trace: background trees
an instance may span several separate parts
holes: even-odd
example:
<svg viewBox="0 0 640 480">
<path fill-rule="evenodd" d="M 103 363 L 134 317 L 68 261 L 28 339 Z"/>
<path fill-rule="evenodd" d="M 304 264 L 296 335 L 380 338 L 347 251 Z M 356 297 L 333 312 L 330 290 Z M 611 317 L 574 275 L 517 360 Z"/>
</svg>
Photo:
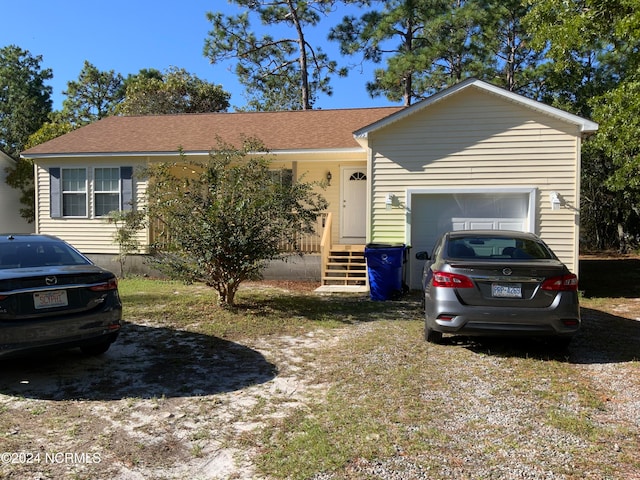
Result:
<svg viewBox="0 0 640 480">
<path fill-rule="evenodd" d="M 42 56 L 35 56 L 15 45 L 11 45 L 0 49 L 0 149 L 13 158 L 17 160 L 29 136 L 39 128 L 46 119 L 52 108 L 51 94 L 53 90 L 44 83 L 53 76 L 51 69 L 41 69 Z"/>
<path fill-rule="evenodd" d="M 431 95 L 466 78 L 475 77 L 503 86 L 511 91 L 532 92 L 531 86 L 537 84 L 536 67 L 543 56 L 529 45 L 528 35 L 520 22 L 529 8 L 519 0 L 402 0 L 382 1 L 360 0 L 352 3 L 372 8 L 358 17 L 353 15 L 345 16 L 340 24 L 331 29 L 329 39 L 339 42 L 342 55 L 361 56 L 363 61 L 370 61 L 379 64 L 385 63 L 387 67 L 376 69 L 374 78 L 365 86 L 372 96 L 385 95 L 389 100 L 400 101 L 407 105 Z"/>
<path fill-rule="evenodd" d="M 204 41 L 204 54 L 215 64 L 232 59 L 239 82 L 244 88 L 247 101 L 240 109 L 263 110 L 312 108 L 320 96 L 332 94 L 331 75 L 347 73 L 320 48 L 327 32 L 350 64 L 370 63 L 377 68 L 365 87 L 370 94 L 409 104 L 468 77 L 475 77 L 599 122 L 600 131 L 582 144 L 582 202 L 580 210 L 584 243 L 595 248 L 627 247 L 640 242 L 640 159 L 639 154 L 640 114 L 640 4 L 635 0 L 331 0 L 232 0 L 246 12 L 236 16 L 208 13 L 213 29 Z M 17 159 L 20 151 L 110 114 L 152 114 L 221 111 L 229 108 L 230 95 L 217 86 L 174 66 L 164 73 L 150 68 L 124 77 L 113 71 L 101 72 L 87 60 L 77 80 L 69 82 L 61 112 L 51 112 L 51 89 L 45 85 L 53 72 L 40 68 L 41 59 L 13 45 L 0 49 L 0 148 Z M 10 184 L 23 190 L 25 201 L 24 216 L 33 217 L 31 166 L 21 161 L 9 177 Z"/>
<path fill-rule="evenodd" d="M 640 238 L 640 122 L 637 117 L 640 112 L 640 53 L 637 47 L 640 41 L 640 4 L 631 0 L 611 1 L 601 0 L 584 0 L 580 2 L 566 2 L 559 0 L 543 0 L 535 3 L 525 18 L 525 24 L 530 30 L 537 48 L 544 49 L 548 76 L 544 100 L 555 105 L 593 119 L 600 124 L 600 131 L 584 145 L 582 155 L 582 197 L 581 210 L 582 232 L 587 245 L 598 248 L 618 247 L 622 251 L 638 247 Z"/>
<path fill-rule="evenodd" d="M 230 93 L 224 91 L 221 86 L 203 80 L 183 69 L 172 67 L 164 73 L 154 70 L 142 70 L 139 74 L 130 76 L 126 81 L 126 89 L 122 101 L 115 107 L 118 114 L 128 115 L 170 114 L 187 113 L 203 113 L 225 111 L 229 106 Z"/>
<path fill-rule="evenodd" d="M 20 152 L 24 149 L 30 135 L 39 129 L 46 120 L 52 108 L 51 87 L 45 85 L 45 81 L 53 77 L 51 70 L 41 68 L 42 57 L 36 56 L 14 45 L 11 45 L 0 49 L 0 149 L 17 161 L 15 168 L 8 170 L 6 181 L 12 187 L 21 190 L 23 207 L 21 213 L 25 219 L 32 221 L 34 216 L 34 199 L 33 169 L 30 163 L 20 159 Z"/>
<path fill-rule="evenodd" d="M 338 70 L 336 62 L 329 59 L 320 46 L 313 46 L 307 39 L 307 29 L 317 26 L 323 16 L 329 14 L 336 0 L 232 0 L 235 4 L 246 9 L 245 13 L 235 16 L 226 16 L 218 12 L 209 12 L 207 15 L 213 26 L 205 42 L 204 54 L 213 64 L 230 59 L 237 61 L 235 70 L 240 83 L 246 87 L 249 110 L 288 110 L 311 109 L 319 92 L 331 95 L 330 76 L 334 74 L 344 75 L 346 70 Z M 275 37 L 267 32 L 260 37 L 251 29 L 250 14 L 257 15 L 262 25 L 276 32 L 290 32 L 289 36 Z"/>
<path fill-rule="evenodd" d="M 83 68 L 80 73 L 77 81 L 69 81 L 65 92 L 66 98 L 63 102 L 62 118 L 77 126 L 85 125 L 114 114 L 119 103 L 124 99 L 125 93 L 123 76 L 113 71 L 101 71 L 89 62 L 85 60 Z"/>
</svg>

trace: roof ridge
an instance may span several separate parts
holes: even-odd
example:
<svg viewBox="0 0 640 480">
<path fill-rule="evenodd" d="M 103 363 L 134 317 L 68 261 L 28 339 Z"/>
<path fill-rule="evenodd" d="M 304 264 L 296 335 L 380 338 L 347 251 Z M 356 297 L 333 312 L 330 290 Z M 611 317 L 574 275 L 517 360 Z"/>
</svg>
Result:
<svg viewBox="0 0 640 480">
<path fill-rule="evenodd" d="M 228 111 L 206 112 L 184 113 L 154 114 L 114 115 L 103 118 L 103 119 L 112 118 L 150 118 L 155 117 L 159 118 L 174 117 L 200 116 L 219 115 L 248 115 L 252 114 L 256 115 L 265 114 L 294 114 L 327 112 L 366 111 L 403 108 L 405 106 L 399 105 L 388 105 L 384 106 L 364 107 L 342 108 L 299 110 L 285 110 L 263 111 Z"/>
</svg>

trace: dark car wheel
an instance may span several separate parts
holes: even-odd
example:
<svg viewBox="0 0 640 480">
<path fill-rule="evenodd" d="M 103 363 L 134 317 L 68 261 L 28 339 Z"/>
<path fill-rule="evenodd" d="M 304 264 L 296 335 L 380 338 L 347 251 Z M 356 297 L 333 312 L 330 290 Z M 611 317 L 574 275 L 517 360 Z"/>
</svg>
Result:
<svg viewBox="0 0 640 480">
<path fill-rule="evenodd" d="M 572 337 L 564 336 L 559 337 L 553 337 L 548 340 L 548 344 L 553 348 L 557 350 L 562 351 L 568 349 L 572 341 Z"/>
<path fill-rule="evenodd" d="M 427 342 L 436 344 L 440 344 L 442 341 L 443 336 L 442 332 L 439 332 L 431 329 L 427 327 L 425 327 L 425 338 Z"/>
<path fill-rule="evenodd" d="M 95 356 L 100 355 L 106 352 L 110 348 L 112 341 L 105 341 L 105 342 L 89 345 L 87 345 L 80 347 L 83 354 L 90 356 Z"/>
</svg>

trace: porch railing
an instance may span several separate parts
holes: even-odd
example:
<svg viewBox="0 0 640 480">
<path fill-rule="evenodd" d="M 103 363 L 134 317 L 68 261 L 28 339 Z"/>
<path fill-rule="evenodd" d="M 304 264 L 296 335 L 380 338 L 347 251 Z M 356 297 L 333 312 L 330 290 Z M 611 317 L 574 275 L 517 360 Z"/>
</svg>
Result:
<svg viewBox="0 0 640 480">
<path fill-rule="evenodd" d="M 321 253 L 321 246 L 322 234 L 326 229 L 326 223 L 332 214 L 329 213 L 324 213 L 317 217 L 315 228 L 313 233 L 299 233 L 296 237 L 293 242 L 288 242 L 281 244 L 282 250 L 287 252 L 306 253 Z"/>
<path fill-rule="evenodd" d="M 321 253 L 322 249 L 321 245 L 323 232 L 326 232 L 327 222 L 331 221 L 331 213 L 323 213 L 317 218 L 315 228 L 313 233 L 299 233 L 292 242 L 283 242 L 281 245 L 282 250 L 286 252 L 307 253 Z M 171 239 L 171 233 L 163 222 L 159 220 L 153 220 L 149 226 L 149 244 L 161 246 L 170 244 Z"/>
</svg>

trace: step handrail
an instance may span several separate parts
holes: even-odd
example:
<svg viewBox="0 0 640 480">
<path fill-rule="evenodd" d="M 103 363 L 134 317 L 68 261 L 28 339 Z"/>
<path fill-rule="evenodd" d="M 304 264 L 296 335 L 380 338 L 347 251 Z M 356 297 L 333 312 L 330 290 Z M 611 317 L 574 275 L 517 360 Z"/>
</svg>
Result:
<svg viewBox="0 0 640 480">
<path fill-rule="evenodd" d="M 328 212 L 326 216 L 321 240 L 320 244 L 321 256 L 321 283 L 325 282 L 323 281 L 326 274 L 327 265 L 329 257 L 332 247 L 332 212 Z"/>
</svg>

